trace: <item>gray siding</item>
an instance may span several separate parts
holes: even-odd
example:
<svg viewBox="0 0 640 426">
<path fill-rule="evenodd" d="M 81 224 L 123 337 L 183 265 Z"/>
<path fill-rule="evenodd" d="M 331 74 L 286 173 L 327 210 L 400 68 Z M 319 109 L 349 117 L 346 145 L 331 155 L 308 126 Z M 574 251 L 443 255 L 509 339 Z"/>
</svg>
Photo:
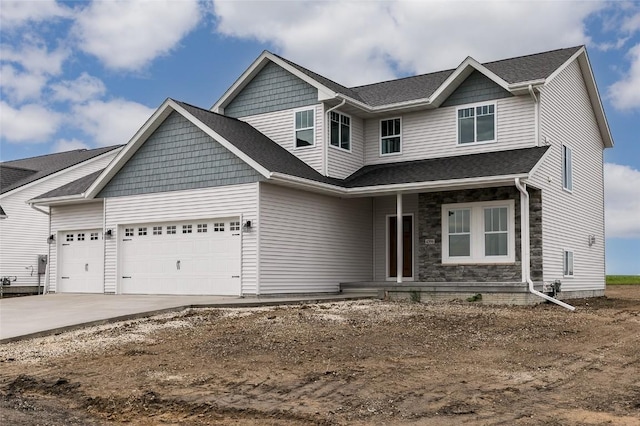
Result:
<svg viewBox="0 0 640 426">
<path fill-rule="evenodd" d="M 452 106 L 480 102 L 509 97 L 514 96 L 498 85 L 490 79 L 478 71 L 474 71 L 443 103 L 442 106 Z"/>
<path fill-rule="evenodd" d="M 97 196 L 102 198 L 212 187 L 249 183 L 258 181 L 261 177 L 255 170 L 179 114 L 174 111 L 149 138 Z"/>
<path fill-rule="evenodd" d="M 239 117 L 301 107 L 317 103 L 318 97 L 316 88 L 295 76 L 274 63 L 269 62 L 242 90 L 224 109 L 225 115 L 232 117 Z"/>
</svg>

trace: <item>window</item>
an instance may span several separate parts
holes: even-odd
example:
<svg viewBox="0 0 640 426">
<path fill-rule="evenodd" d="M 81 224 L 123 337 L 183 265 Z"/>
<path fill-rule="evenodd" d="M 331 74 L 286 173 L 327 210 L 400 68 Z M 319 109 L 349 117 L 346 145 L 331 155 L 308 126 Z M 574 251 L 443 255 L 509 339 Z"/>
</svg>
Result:
<svg viewBox="0 0 640 426">
<path fill-rule="evenodd" d="M 230 222 L 230 231 L 239 231 L 240 229 L 240 222 L 236 221 L 237 222 Z"/>
<path fill-rule="evenodd" d="M 190 224 L 188 225 L 183 225 L 182 228 L 182 232 L 183 234 L 187 234 L 192 233 L 192 225 Z"/>
<path fill-rule="evenodd" d="M 91 233 L 90 236 L 90 240 L 98 240 L 99 238 L 99 237 L 98 233 Z"/>
<path fill-rule="evenodd" d="M 573 259 L 575 254 L 571 251 L 564 250 L 563 253 L 563 275 L 566 277 L 573 276 L 574 274 L 574 263 Z"/>
<path fill-rule="evenodd" d="M 154 226 L 153 229 L 153 235 L 162 235 L 162 226 Z"/>
<path fill-rule="evenodd" d="M 132 228 L 126 228 L 125 231 L 125 235 L 126 237 L 130 237 L 134 236 L 134 229 Z"/>
<path fill-rule="evenodd" d="M 141 236 L 146 236 L 147 234 L 147 228 L 145 227 L 140 227 L 142 228 L 138 228 L 138 235 Z"/>
<path fill-rule="evenodd" d="M 381 120 L 380 124 L 381 146 L 381 155 L 392 154 L 401 152 L 401 118 L 394 118 L 396 119 Z"/>
<path fill-rule="evenodd" d="M 66 241 L 74 241 L 74 234 L 66 234 Z"/>
<path fill-rule="evenodd" d="M 457 109 L 458 131 L 458 143 L 463 144 L 479 142 L 490 142 L 495 141 L 495 104 L 484 105 Z"/>
<path fill-rule="evenodd" d="M 85 234 L 83 233 L 79 233 L 77 236 L 77 241 L 84 241 L 85 239 Z"/>
<path fill-rule="evenodd" d="M 215 223 L 213 224 L 214 228 L 214 232 L 224 232 L 225 228 L 224 223 Z"/>
<path fill-rule="evenodd" d="M 175 225 L 171 225 L 166 227 L 166 233 L 169 234 L 176 234 L 176 227 Z"/>
<path fill-rule="evenodd" d="M 197 232 L 200 233 L 207 233 L 207 224 L 198 224 L 197 227 Z"/>
<path fill-rule="evenodd" d="M 295 112 L 295 146 L 296 148 L 314 145 L 314 116 L 315 110 L 312 109 Z"/>
<path fill-rule="evenodd" d="M 562 144 L 562 177 L 563 187 L 565 190 L 572 191 L 572 150 L 568 147 Z"/>
<path fill-rule="evenodd" d="M 350 124 L 350 117 L 336 112 L 330 112 L 330 145 L 338 147 L 346 150 L 350 150 L 350 141 L 351 137 Z"/>
<path fill-rule="evenodd" d="M 510 263 L 515 261 L 515 225 L 514 200 L 495 201 L 458 204 L 446 204 L 442 206 L 442 261 L 449 264 L 458 263 Z"/>
</svg>

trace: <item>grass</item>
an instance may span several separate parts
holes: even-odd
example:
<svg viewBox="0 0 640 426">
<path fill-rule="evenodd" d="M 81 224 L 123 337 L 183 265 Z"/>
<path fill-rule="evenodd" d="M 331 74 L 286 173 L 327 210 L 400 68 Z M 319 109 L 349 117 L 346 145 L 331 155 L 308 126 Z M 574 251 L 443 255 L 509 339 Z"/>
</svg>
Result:
<svg viewBox="0 0 640 426">
<path fill-rule="evenodd" d="M 640 285 L 640 275 L 606 275 L 606 285 Z"/>
</svg>

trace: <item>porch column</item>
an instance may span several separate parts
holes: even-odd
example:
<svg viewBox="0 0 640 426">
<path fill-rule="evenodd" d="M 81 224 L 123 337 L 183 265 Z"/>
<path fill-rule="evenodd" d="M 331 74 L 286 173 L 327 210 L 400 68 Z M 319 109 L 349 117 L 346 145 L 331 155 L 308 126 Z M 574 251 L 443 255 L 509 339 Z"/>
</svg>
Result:
<svg viewBox="0 0 640 426">
<path fill-rule="evenodd" d="M 397 253 L 396 266 L 397 269 L 396 274 L 396 283 L 402 283 L 403 279 L 403 216 L 402 193 L 397 193 L 396 200 L 396 228 L 396 255 Z"/>
</svg>

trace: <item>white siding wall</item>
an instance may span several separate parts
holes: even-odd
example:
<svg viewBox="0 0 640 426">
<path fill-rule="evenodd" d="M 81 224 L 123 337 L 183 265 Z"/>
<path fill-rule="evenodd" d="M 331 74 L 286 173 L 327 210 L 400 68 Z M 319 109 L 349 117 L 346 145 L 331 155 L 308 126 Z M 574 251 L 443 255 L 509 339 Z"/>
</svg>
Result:
<svg viewBox="0 0 640 426">
<path fill-rule="evenodd" d="M 241 120 L 245 121 L 308 164 L 316 170 L 321 173 L 323 172 L 324 159 L 323 146 L 323 109 L 321 105 L 307 107 L 310 108 L 315 108 L 315 145 L 301 148 L 295 148 L 295 138 L 294 128 L 295 119 L 294 112 L 306 108 L 301 108 L 294 110 L 284 110 L 271 113 L 242 117 Z"/>
<path fill-rule="evenodd" d="M 603 143 L 598 129 L 578 63 L 574 62 L 551 82 L 541 93 L 541 138 L 547 137 L 551 139 L 552 146 L 545 161 L 538 170 L 531 183 L 542 188 L 543 216 L 543 264 L 545 281 L 562 279 L 562 291 L 581 290 L 602 290 L 605 285 L 604 240 L 603 163 Z M 573 193 L 562 190 L 562 144 L 570 146 L 573 156 Z M 563 278 L 563 249 L 574 250 L 574 278 Z M 596 236 L 596 243 L 591 247 L 587 246 L 589 234 Z"/>
<path fill-rule="evenodd" d="M 261 294 L 335 292 L 339 290 L 339 283 L 372 280 L 372 208 L 370 199 L 342 199 L 261 183 L 260 188 L 260 288 Z"/>
<path fill-rule="evenodd" d="M 117 264 L 118 229 L 119 225 L 224 217 L 240 216 L 242 221 L 251 220 L 254 227 L 260 226 L 257 216 L 258 183 L 169 192 L 105 199 L 106 224 L 105 229 L 111 229 L 114 234 L 113 238 L 105 241 L 105 293 L 119 293 L 118 285 Z M 257 282 L 257 232 L 253 230 L 248 232 L 242 231 L 242 294 L 255 294 Z"/>
<path fill-rule="evenodd" d="M 456 106 L 439 108 L 434 110 L 416 112 L 402 115 L 402 155 L 380 156 L 380 118 L 368 119 L 365 123 L 365 164 L 372 164 L 462 155 L 484 152 L 513 149 L 535 146 L 535 126 L 534 103 L 528 95 L 500 99 L 496 100 L 497 120 L 497 143 L 470 145 L 457 145 L 457 123 Z M 392 114 L 388 118 L 398 117 L 400 115 Z"/>
<path fill-rule="evenodd" d="M 364 120 L 358 117 L 351 116 L 351 152 L 334 147 L 329 144 L 328 159 L 328 173 L 330 177 L 343 179 L 349 176 L 364 165 Z M 328 130 L 326 130 L 326 139 L 328 140 Z"/>
<path fill-rule="evenodd" d="M 101 200 L 88 204 L 82 204 L 67 206 L 55 206 L 51 208 L 51 234 L 55 235 L 56 241 L 51 247 L 49 263 L 49 273 L 48 290 L 51 292 L 57 292 L 57 271 L 59 270 L 58 257 L 58 249 L 63 241 L 64 231 L 69 231 L 93 229 L 102 229 L 103 223 L 103 204 Z"/>
<path fill-rule="evenodd" d="M 387 278 L 387 255 L 388 251 L 387 232 L 387 216 L 391 215 L 396 216 L 396 196 L 389 196 L 387 197 L 376 197 L 374 201 L 375 221 L 374 241 L 375 253 L 375 274 L 374 281 L 385 281 Z M 414 277 L 417 281 L 417 271 L 418 235 L 418 194 L 408 194 L 403 196 L 403 214 L 413 214 L 414 238 L 413 261 Z"/>
<path fill-rule="evenodd" d="M 34 210 L 27 205 L 27 201 L 105 167 L 106 167 L 119 150 L 115 150 L 106 154 L 72 167 L 8 193 L 0 196 L 0 204 L 8 215 L 7 219 L 0 220 L 0 276 L 17 276 L 17 280 L 13 285 L 38 285 L 37 264 L 37 255 L 49 253 L 49 246 L 46 241 L 49 234 L 49 216 Z M 31 276 L 31 267 L 35 269 Z"/>
</svg>

